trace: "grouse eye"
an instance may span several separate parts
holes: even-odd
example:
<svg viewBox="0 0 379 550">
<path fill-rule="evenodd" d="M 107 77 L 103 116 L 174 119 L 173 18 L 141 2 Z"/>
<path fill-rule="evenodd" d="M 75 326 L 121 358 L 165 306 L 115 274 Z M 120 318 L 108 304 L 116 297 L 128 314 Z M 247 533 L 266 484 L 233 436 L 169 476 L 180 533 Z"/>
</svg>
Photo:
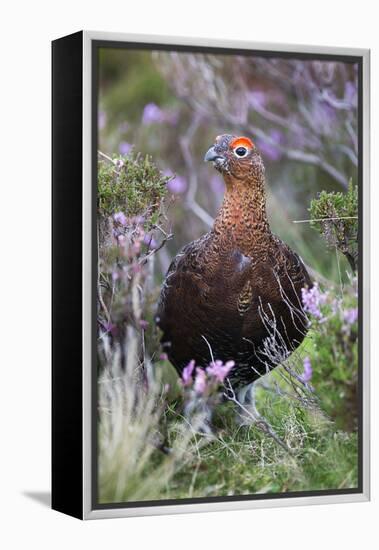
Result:
<svg viewBox="0 0 379 550">
<path fill-rule="evenodd" d="M 248 152 L 248 151 L 245 147 L 239 146 L 241 147 L 237 147 L 234 152 L 235 152 L 236 155 L 241 158 L 246 156 Z"/>
</svg>

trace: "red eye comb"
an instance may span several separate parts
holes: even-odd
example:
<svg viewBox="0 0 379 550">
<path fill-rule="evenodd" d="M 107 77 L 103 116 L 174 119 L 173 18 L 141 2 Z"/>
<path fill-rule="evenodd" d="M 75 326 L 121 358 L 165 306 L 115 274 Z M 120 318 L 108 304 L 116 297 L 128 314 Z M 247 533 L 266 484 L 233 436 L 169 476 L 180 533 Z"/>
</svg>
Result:
<svg viewBox="0 0 379 550">
<path fill-rule="evenodd" d="M 233 140 L 230 145 L 234 149 L 238 147 L 243 146 L 249 148 L 253 148 L 254 146 L 254 144 L 249 138 L 245 137 L 238 137 Z"/>
</svg>

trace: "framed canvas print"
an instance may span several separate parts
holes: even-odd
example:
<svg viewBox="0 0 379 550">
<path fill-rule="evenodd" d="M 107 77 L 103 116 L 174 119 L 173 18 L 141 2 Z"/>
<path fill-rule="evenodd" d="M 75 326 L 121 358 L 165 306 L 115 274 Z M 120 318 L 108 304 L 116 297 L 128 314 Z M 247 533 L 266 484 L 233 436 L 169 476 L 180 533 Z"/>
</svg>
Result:
<svg viewBox="0 0 379 550">
<path fill-rule="evenodd" d="M 80 32 L 53 41 L 53 398 L 52 507 L 81 519 L 368 500 L 369 492 L 369 52 L 365 50 Z"/>
</svg>

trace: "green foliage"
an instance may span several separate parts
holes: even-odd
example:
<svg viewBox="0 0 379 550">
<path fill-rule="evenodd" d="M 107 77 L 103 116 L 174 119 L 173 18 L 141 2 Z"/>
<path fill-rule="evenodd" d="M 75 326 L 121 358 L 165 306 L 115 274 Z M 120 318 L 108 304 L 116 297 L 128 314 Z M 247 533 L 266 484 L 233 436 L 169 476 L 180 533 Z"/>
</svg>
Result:
<svg viewBox="0 0 379 550">
<path fill-rule="evenodd" d="M 128 217 L 148 214 L 152 216 L 158 212 L 162 200 L 166 193 L 166 186 L 171 177 L 163 176 L 150 157 L 132 153 L 125 156 L 114 157 L 113 161 L 100 158 L 98 166 L 98 213 L 103 219 L 121 211 Z"/>
<path fill-rule="evenodd" d="M 116 446 L 110 444 L 109 438 L 116 430 L 100 431 L 100 445 L 104 452 L 101 497 L 101 502 L 224 496 L 263 493 L 273 493 L 350 488 L 357 487 L 357 434 L 342 432 L 316 408 L 305 409 L 294 399 L 286 399 L 259 386 L 256 392 L 257 406 L 292 451 L 291 455 L 280 447 L 257 426 L 241 427 L 235 423 L 235 410 L 231 402 L 220 405 L 215 412 L 216 436 L 210 439 L 205 438 L 194 430 L 186 430 L 182 418 L 177 411 L 181 405 L 177 403 L 170 405 L 159 418 L 144 406 L 139 417 L 124 418 L 126 431 L 121 439 L 115 440 Z M 152 428 L 168 434 L 164 444 L 175 451 L 168 454 L 162 452 L 162 447 L 154 447 L 146 436 L 146 430 L 153 422 L 158 422 Z M 274 371 L 265 378 L 279 380 L 278 372 Z M 184 433 L 192 435 L 190 439 L 183 440 Z M 139 447 L 144 451 L 139 453 L 134 450 Z M 128 441 L 132 435 L 135 441 Z"/>
<path fill-rule="evenodd" d="M 357 387 L 358 381 L 358 318 L 356 281 L 354 278 L 352 285 L 343 287 L 343 295 L 337 295 L 332 288 L 321 294 L 322 302 L 320 309 L 321 316 L 310 315 L 311 321 L 310 330 L 306 339 L 303 344 L 303 349 L 310 358 L 313 369 L 312 384 L 320 403 L 321 408 L 335 423 L 337 428 L 349 431 L 357 430 L 358 416 Z"/>
<path fill-rule="evenodd" d="M 357 487 L 357 461 L 358 449 L 356 432 L 347 433 L 336 429 L 335 424 L 325 417 L 317 407 L 305 409 L 295 398 L 287 398 L 258 386 L 256 392 L 256 402 L 260 411 L 291 450 L 292 454 L 287 452 L 257 426 L 238 426 L 235 421 L 235 409 L 232 403 L 225 403 L 216 408 L 214 418 L 216 435 L 211 439 L 204 437 L 193 428 L 184 432 L 192 433 L 191 439 L 183 442 L 183 419 L 178 412 L 181 408 L 180 401 L 167 406 L 159 419 L 144 408 L 138 418 L 134 415 L 133 430 L 130 429 L 130 420 L 126 418 L 128 430 L 118 442 L 119 446 L 110 445 L 105 433 L 100 431 L 100 444 L 106 454 L 103 465 L 107 474 L 102 480 L 101 492 L 102 502 L 137 500 L 188 498 L 288 492 L 352 488 Z M 152 422 L 151 417 L 157 424 L 153 427 L 159 432 L 168 434 L 164 445 L 171 449 L 182 449 L 178 457 L 177 451 L 166 454 L 151 444 L 146 437 L 146 429 Z M 265 381 L 280 383 L 280 367 L 265 377 Z M 131 461 L 132 454 L 139 465 L 124 475 Z M 140 457 L 135 451 L 138 445 L 147 447 Z M 138 440 L 129 443 L 130 434 Z M 173 462 L 175 455 L 180 459 Z M 120 492 L 115 500 L 116 490 Z"/>
<path fill-rule="evenodd" d="M 98 219 L 99 275 L 97 288 L 98 300 L 98 317 L 99 330 L 104 331 L 104 336 L 111 336 L 112 345 L 124 346 L 126 332 L 138 348 L 142 343 L 142 328 L 148 331 L 148 340 L 144 349 L 146 353 L 152 346 L 155 353 L 159 347 L 153 317 L 157 294 L 152 275 L 153 256 L 157 250 L 161 248 L 170 237 L 166 230 L 167 221 L 164 209 L 167 184 L 171 177 L 163 176 L 150 157 L 132 153 L 125 156 L 110 158 L 100 152 L 98 167 Z M 107 349 L 103 346 L 104 338 L 99 344 L 99 364 L 103 366 L 108 362 Z"/>
<path fill-rule="evenodd" d="M 121 350 L 113 348 L 113 356 L 99 378 L 99 422 L 98 426 L 99 456 L 99 502 L 106 503 L 159 499 L 161 491 L 169 484 L 172 478 L 189 460 L 193 459 L 198 449 L 193 443 L 192 433 L 188 428 L 188 422 L 178 418 L 175 427 L 175 439 L 169 453 L 162 453 L 163 443 L 160 434 L 164 420 L 165 394 L 160 385 L 159 380 L 150 380 L 148 391 L 140 379 L 140 371 L 136 370 L 135 359 L 130 353 L 125 361 L 121 362 Z M 133 346 L 134 337 L 129 334 L 128 345 Z"/>
<path fill-rule="evenodd" d="M 284 399 L 274 392 L 268 392 L 259 387 L 256 396 L 259 409 L 270 422 L 278 434 L 293 451 L 293 455 L 288 454 L 256 426 L 240 427 L 235 424 L 235 409 L 230 403 L 222 405 L 216 411 L 217 437 L 207 445 L 202 448 L 194 458 L 180 470 L 161 494 L 161 498 L 207 497 L 262 493 L 292 492 L 306 490 L 321 490 L 333 488 L 357 487 L 357 438 L 355 433 L 348 434 L 335 430 L 335 425 L 324 417 L 320 411 L 314 409 L 306 410 L 294 400 Z M 278 377 L 275 371 L 266 378 Z M 161 458 L 156 455 L 155 459 L 159 462 Z M 170 438 L 169 443 L 173 443 L 174 439 Z"/>
<path fill-rule="evenodd" d="M 340 192 L 331 192 L 321 191 L 316 199 L 312 199 L 309 209 L 312 221 L 311 225 L 321 233 L 330 247 L 336 247 L 347 259 L 351 268 L 354 272 L 357 270 L 358 248 L 358 187 L 350 181 L 348 189 L 346 193 Z"/>
</svg>

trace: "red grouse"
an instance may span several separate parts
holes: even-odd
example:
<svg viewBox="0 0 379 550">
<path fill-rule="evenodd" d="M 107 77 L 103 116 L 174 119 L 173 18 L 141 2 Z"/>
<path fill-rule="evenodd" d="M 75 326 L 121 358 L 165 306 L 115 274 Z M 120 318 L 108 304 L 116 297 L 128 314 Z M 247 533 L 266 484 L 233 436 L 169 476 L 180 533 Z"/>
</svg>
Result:
<svg viewBox="0 0 379 550">
<path fill-rule="evenodd" d="M 229 374 L 230 385 L 242 397 L 245 393 L 244 388 L 285 360 L 304 338 L 307 328 L 307 321 L 301 303 L 301 288 L 311 285 L 311 280 L 299 256 L 271 232 L 266 212 L 264 164 L 258 150 L 249 138 L 221 134 L 205 156 L 205 161 L 210 161 L 223 176 L 226 187 L 223 203 L 211 229 L 207 234 L 185 246 L 177 255 L 169 267 L 161 292 L 157 314 L 157 322 L 163 333 L 162 342 L 169 359 L 180 374 L 192 358 L 197 365 L 205 367 L 211 360 L 211 356 L 224 362 L 234 359 L 235 365 Z"/>
</svg>

